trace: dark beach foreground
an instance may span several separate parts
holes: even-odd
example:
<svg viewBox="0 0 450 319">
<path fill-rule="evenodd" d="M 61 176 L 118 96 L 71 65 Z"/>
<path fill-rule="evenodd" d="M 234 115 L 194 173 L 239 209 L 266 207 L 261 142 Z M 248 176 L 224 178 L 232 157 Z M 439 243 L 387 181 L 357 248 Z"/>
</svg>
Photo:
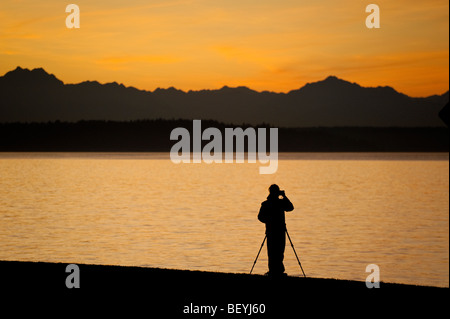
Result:
<svg viewBox="0 0 450 319">
<path fill-rule="evenodd" d="M 381 282 L 379 289 L 367 289 L 365 282 L 328 279 L 287 277 L 280 279 L 274 279 L 259 275 L 236 274 L 150 268 L 78 264 L 79 270 L 79 288 L 67 288 L 65 279 L 73 273 L 65 271 L 68 264 L 58 263 L 28 262 L 0 261 L 1 286 L 3 303 L 6 307 L 19 304 L 15 311 L 32 313 L 32 314 L 56 312 L 66 309 L 72 314 L 89 312 L 89 317 L 95 314 L 106 316 L 125 312 L 132 318 L 136 314 L 151 318 L 201 318 L 205 317 L 224 318 L 264 318 L 319 317 L 323 315 L 352 314 L 362 316 L 373 314 L 405 315 L 425 311 L 428 317 L 434 313 L 441 315 L 448 311 L 446 306 L 449 289 L 386 283 Z"/>
</svg>

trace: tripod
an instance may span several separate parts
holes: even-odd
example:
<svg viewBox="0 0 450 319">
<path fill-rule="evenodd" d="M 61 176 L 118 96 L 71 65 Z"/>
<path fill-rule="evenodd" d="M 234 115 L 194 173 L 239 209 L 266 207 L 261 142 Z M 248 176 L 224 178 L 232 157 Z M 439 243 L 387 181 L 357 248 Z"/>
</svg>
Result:
<svg viewBox="0 0 450 319">
<path fill-rule="evenodd" d="M 301 264 L 301 263 L 294 247 L 293 243 L 287 230 L 286 228 L 286 233 L 290 242 L 290 243 L 295 255 L 301 270 L 302 270 L 303 275 L 306 279 L 306 276 Z M 267 238 L 267 235 L 266 235 L 262 243 L 258 253 L 254 262 L 251 270 L 250 273 L 251 274 L 253 270 L 262 249 Z"/>
</svg>

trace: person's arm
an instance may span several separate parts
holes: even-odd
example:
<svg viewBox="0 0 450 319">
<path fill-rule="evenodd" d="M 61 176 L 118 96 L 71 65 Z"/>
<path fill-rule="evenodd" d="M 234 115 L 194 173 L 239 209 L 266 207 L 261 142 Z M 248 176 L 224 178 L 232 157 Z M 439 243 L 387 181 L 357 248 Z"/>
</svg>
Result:
<svg viewBox="0 0 450 319">
<path fill-rule="evenodd" d="M 289 212 L 294 210 L 294 207 L 290 200 L 288 199 L 284 192 L 282 194 L 283 197 L 282 202 L 283 200 L 284 211 Z"/>
</svg>

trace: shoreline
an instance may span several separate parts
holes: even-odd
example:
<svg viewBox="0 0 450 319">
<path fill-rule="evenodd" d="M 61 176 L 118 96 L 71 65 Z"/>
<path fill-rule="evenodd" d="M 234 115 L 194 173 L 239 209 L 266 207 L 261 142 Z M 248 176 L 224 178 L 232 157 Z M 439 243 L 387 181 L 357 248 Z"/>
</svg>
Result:
<svg viewBox="0 0 450 319">
<path fill-rule="evenodd" d="M 175 143 L 169 139 L 172 131 L 177 128 L 186 128 L 189 136 L 193 136 L 192 120 L 142 120 L 131 122 L 98 121 L 56 122 L 0 123 L 0 151 L 5 152 L 137 152 L 170 152 Z M 449 140 L 448 127 L 443 126 L 421 127 L 358 126 L 318 127 L 278 127 L 277 142 L 278 152 L 449 152 Z M 215 121 L 202 120 L 205 127 L 213 127 L 218 129 L 223 137 L 228 125 Z M 270 125 L 241 125 L 255 129 L 270 129 Z M 200 140 L 201 151 L 208 144 L 206 140 Z"/>
<path fill-rule="evenodd" d="M 279 318 L 298 317 L 309 312 L 321 317 L 325 314 L 334 316 L 338 313 L 360 315 L 364 312 L 376 312 L 381 309 L 404 316 L 408 312 L 415 313 L 419 310 L 441 314 L 446 307 L 449 289 L 436 287 L 387 283 L 381 282 L 379 289 L 368 289 L 364 282 L 332 279 L 291 277 L 273 279 L 263 275 L 238 274 L 124 266 L 77 264 L 79 268 L 79 288 L 66 288 L 66 280 L 73 272 L 66 272 L 67 263 L 0 261 L 0 288 L 6 298 L 5 303 L 8 307 L 19 300 L 26 305 L 36 305 L 44 313 L 51 309 L 58 311 L 63 308 L 80 311 L 80 314 L 95 313 L 102 317 L 106 314 L 117 315 L 117 311 L 147 313 L 146 318 L 158 313 L 157 318 Z M 264 309 L 264 313 L 255 314 L 243 313 L 244 305 L 249 305 L 255 309 Z M 206 307 L 215 307 L 215 313 L 195 313 L 195 311 L 211 309 Z M 25 308 L 35 315 L 37 311 L 35 307 Z"/>
<path fill-rule="evenodd" d="M 278 279 L 259 274 L 233 273 L 192 270 L 159 268 L 135 266 L 107 265 L 93 264 L 78 264 L 80 271 L 80 275 L 88 279 L 83 278 L 83 288 L 95 289 L 101 286 L 108 287 L 110 281 L 107 277 L 114 276 L 114 285 L 132 286 L 134 282 L 130 279 L 138 277 L 142 280 L 148 280 L 159 281 L 163 280 L 180 282 L 187 281 L 206 282 L 215 281 L 225 284 L 232 282 L 258 285 L 277 282 L 286 285 L 297 285 L 302 288 L 307 288 L 311 285 L 328 286 L 328 288 L 346 289 L 347 288 L 368 289 L 363 281 L 328 278 L 317 278 L 288 276 Z M 18 287 L 22 284 L 21 273 L 40 273 L 38 280 L 47 287 L 65 288 L 65 281 L 57 280 L 66 277 L 71 273 L 65 271 L 69 263 L 51 262 L 7 261 L 0 260 L 0 272 L 4 287 L 8 283 L 13 287 Z M 381 281 L 380 284 L 383 288 L 396 289 L 436 290 L 449 288 L 448 287 L 432 286 L 385 282 Z"/>
</svg>

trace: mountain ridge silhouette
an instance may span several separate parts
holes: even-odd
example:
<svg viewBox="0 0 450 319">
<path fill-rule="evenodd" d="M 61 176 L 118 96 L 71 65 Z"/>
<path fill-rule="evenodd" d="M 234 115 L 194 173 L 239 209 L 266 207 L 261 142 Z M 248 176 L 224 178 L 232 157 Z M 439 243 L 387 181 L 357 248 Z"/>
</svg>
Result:
<svg viewBox="0 0 450 319">
<path fill-rule="evenodd" d="M 158 88 L 152 91 L 142 90 L 116 82 L 102 84 L 97 81 L 86 81 L 76 84 L 66 84 L 54 75 L 46 72 L 43 68 L 29 69 L 18 67 L 0 77 L 0 122 L 32 122 L 98 120 L 125 121 L 147 119 L 209 119 L 232 124 L 248 123 L 252 124 L 267 123 L 274 126 L 293 127 L 440 127 L 444 125 L 438 115 L 441 110 L 448 101 L 449 93 L 420 98 L 410 97 L 388 86 L 366 87 L 331 76 L 321 81 L 309 83 L 298 89 L 283 93 L 265 91 L 259 92 L 244 86 L 234 88 L 225 86 L 220 89 L 212 90 L 185 91 L 174 88 Z"/>
</svg>

